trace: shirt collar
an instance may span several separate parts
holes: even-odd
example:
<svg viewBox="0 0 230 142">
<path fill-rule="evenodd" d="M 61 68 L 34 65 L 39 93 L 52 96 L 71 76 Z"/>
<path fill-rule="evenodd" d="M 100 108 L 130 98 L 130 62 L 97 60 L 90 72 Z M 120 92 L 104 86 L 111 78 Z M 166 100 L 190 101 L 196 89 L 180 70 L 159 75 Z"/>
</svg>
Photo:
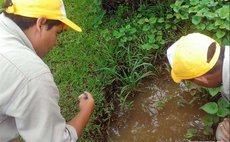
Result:
<svg viewBox="0 0 230 142">
<path fill-rule="evenodd" d="M 0 16 L 0 28 L 1 28 L 6 31 L 17 40 L 26 47 L 28 47 L 30 49 L 36 54 L 36 53 L 31 43 L 25 34 L 16 23 L 11 20 L 10 18 L 6 17 L 4 13 L 1 13 Z"/>
</svg>

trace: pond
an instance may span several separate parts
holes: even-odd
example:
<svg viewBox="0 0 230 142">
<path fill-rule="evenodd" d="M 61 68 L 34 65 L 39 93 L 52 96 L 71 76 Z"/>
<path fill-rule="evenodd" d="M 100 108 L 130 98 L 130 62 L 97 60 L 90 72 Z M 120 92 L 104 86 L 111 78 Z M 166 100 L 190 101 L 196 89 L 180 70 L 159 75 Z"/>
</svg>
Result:
<svg viewBox="0 0 230 142">
<path fill-rule="evenodd" d="M 171 142 L 175 142 L 190 141 L 185 136 L 188 129 L 194 129 L 198 130 L 198 135 L 191 140 L 214 140 L 214 136 L 206 136 L 202 134 L 202 130 L 204 129 L 204 125 L 201 118 L 207 114 L 199 108 L 209 100 L 197 100 L 191 103 L 191 102 L 195 97 L 190 94 L 192 90 L 188 91 L 180 88 L 178 84 L 174 83 L 168 73 L 164 73 L 156 79 L 150 79 L 144 80 L 142 84 L 138 86 L 138 93 L 132 99 L 133 103 L 131 109 L 126 112 L 120 112 L 117 121 L 113 122 L 107 132 L 108 134 L 108 141 L 113 142 Z"/>
</svg>

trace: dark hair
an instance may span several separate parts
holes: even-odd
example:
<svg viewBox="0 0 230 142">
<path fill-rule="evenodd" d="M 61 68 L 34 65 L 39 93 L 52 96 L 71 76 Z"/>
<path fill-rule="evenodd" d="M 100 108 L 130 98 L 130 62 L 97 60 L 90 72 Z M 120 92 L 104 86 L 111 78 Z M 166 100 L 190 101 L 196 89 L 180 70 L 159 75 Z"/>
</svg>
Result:
<svg viewBox="0 0 230 142">
<path fill-rule="evenodd" d="M 220 49 L 220 54 L 218 59 L 216 63 L 213 68 L 206 73 L 204 74 L 206 75 L 211 74 L 217 71 L 218 70 L 222 69 L 224 56 L 224 49 L 226 48 L 222 47 Z M 209 63 L 213 57 L 216 50 L 216 44 L 214 41 L 209 47 L 207 55 L 207 62 Z"/>
<path fill-rule="evenodd" d="M 23 31 L 29 28 L 35 24 L 36 24 L 37 18 L 34 18 L 22 16 L 8 13 L 5 11 L 2 12 L 9 18 L 15 22 Z M 60 25 L 62 22 L 58 20 L 47 20 L 47 22 L 45 24 L 49 25 L 48 26 L 47 30 L 50 30 L 53 26 Z M 12 0 L 6 0 L 4 4 L 3 3 L 3 7 L 4 9 L 10 6 L 12 6 Z"/>
</svg>

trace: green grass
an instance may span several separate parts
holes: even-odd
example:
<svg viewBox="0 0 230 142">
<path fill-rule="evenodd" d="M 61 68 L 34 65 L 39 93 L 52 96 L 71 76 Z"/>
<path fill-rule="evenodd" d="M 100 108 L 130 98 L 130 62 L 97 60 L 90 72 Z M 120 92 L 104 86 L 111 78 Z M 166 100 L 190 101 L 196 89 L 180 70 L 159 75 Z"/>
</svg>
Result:
<svg viewBox="0 0 230 142">
<path fill-rule="evenodd" d="M 59 39 L 60 45 L 53 49 L 46 58 L 45 61 L 51 69 L 56 83 L 60 91 L 60 100 L 61 112 L 67 121 L 74 117 L 78 112 L 78 103 L 77 98 L 83 91 L 87 91 L 91 92 L 96 102 L 96 105 L 94 113 L 84 132 L 79 141 L 95 141 L 95 137 L 99 141 L 103 141 L 105 139 L 106 133 L 105 129 L 114 111 L 114 101 L 120 102 L 120 108 L 124 108 L 126 106 L 131 106 L 131 103 L 126 102 L 126 99 L 130 93 L 133 93 L 137 84 L 145 77 L 153 74 L 150 69 L 156 67 L 150 64 L 156 57 L 151 56 L 159 56 L 163 54 L 163 50 L 154 50 L 156 49 L 145 50 L 138 48 L 138 44 L 144 42 L 138 36 L 142 36 L 143 32 L 137 34 L 135 39 L 132 29 L 125 29 L 129 35 L 123 35 L 122 39 L 115 38 L 113 34 L 115 30 L 119 30 L 133 22 L 137 22 L 138 19 L 135 14 L 126 19 L 121 19 L 119 15 L 122 11 L 127 9 L 121 7 L 118 13 L 113 16 L 109 17 L 102 18 L 105 13 L 100 9 L 99 5 L 100 3 L 96 0 L 80 1 L 70 0 L 66 0 L 65 3 L 68 17 L 80 26 L 83 30 L 83 32 L 79 33 L 70 30 L 60 35 Z M 133 27 L 137 29 L 140 28 L 138 24 L 134 24 Z M 144 33 L 146 37 L 152 33 L 147 31 Z M 125 42 L 122 40 L 128 38 L 133 40 Z M 108 93 L 104 93 L 104 89 L 108 89 Z M 109 89 L 105 87 L 109 85 Z M 116 88 L 116 90 L 112 90 L 112 88 Z"/>
<path fill-rule="evenodd" d="M 104 41 L 100 39 L 100 34 L 98 30 L 93 28 L 92 21 L 93 23 L 95 17 L 94 12 L 95 11 L 94 6 L 95 5 L 93 1 L 85 1 L 65 0 L 65 5 L 67 13 L 68 18 L 75 22 L 82 28 L 83 32 L 79 33 L 72 30 L 68 30 L 67 32 L 61 34 L 59 38 L 60 44 L 52 50 L 46 58 L 45 61 L 51 69 L 54 76 L 55 81 L 58 86 L 60 93 L 60 99 L 59 103 L 61 107 L 61 112 L 67 121 L 74 117 L 78 112 L 78 97 L 83 91 L 87 91 L 91 92 L 95 100 L 96 105 L 94 113 L 84 132 L 79 141 L 91 141 L 96 134 L 97 136 L 100 132 L 100 124 L 94 124 L 103 110 L 103 104 L 104 98 L 103 91 L 103 84 L 106 80 L 104 75 L 97 71 L 106 64 L 106 60 L 104 58 L 106 53 L 103 51 L 104 47 Z"/>
</svg>

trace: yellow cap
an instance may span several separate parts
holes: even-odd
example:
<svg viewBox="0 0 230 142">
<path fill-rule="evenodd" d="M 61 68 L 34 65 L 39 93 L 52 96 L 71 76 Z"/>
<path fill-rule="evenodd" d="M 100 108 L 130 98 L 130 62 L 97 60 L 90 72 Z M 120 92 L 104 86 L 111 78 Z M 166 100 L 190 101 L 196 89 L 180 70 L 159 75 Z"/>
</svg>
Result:
<svg viewBox="0 0 230 142">
<path fill-rule="evenodd" d="M 202 75 L 208 72 L 216 63 L 219 57 L 220 51 L 220 47 L 218 43 L 213 39 L 205 35 L 198 33 L 193 33 L 182 37 L 171 46 L 167 51 L 167 56 L 170 64 L 172 68 L 171 73 L 171 75 L 173 79 L 176 83 L 178 83 L 182 80 L 186 79 L 190 79 L 201 76 Z M 216 49 L 213 57 L 210 62 L 207 62 L 207 58 L 208 50 L 209 46 L 214 42 L 216 43 Z"/>
<path fill-rule="evenodd" d="M 58 20 L 62 22 L 68 27 L 65 28 L 69 28 L 69 27 L 79 32 L 81 32 L 82 31 L 80 27 L 79 26 L 75 24 L 67 18 L 65 9 L 64 4 L 62 0 L 12 0 L 12 5 L 8 7 L 7 7 L 5 11 L 8 13 L 11 13 L 17 15 L 26 16 L 24 17 L 38 18 L 42 16 L 46 17 L 47 19 L 54 20 Z"/>
</svg>

